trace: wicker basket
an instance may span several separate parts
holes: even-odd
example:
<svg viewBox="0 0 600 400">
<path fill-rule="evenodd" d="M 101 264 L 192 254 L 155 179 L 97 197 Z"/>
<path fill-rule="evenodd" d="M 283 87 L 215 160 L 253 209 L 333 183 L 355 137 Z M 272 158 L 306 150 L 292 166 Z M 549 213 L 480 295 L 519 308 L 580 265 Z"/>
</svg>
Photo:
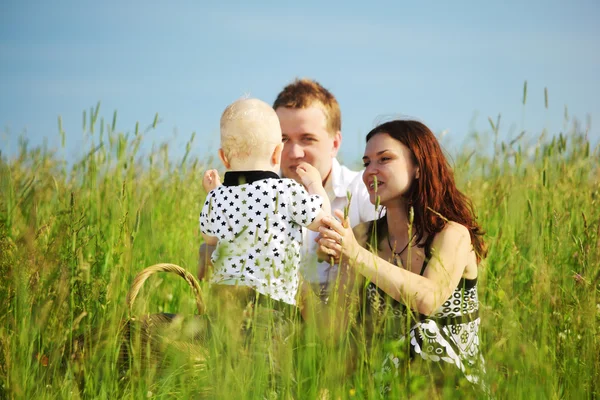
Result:
<svg viewBox="0 0 600 400">
<path fill-rule="evenodd" d="M 130 313 L 131 313 L 134 302 L 141 288 L 147 279 L 152 275 L 158 272 L 167 272 L 176 274 L 183 278 L 190 285 L 193 290 L 199 315 L 205 314 L 205 307 L 200 286 L 194 276 L 178 265 L 165 263 L 160 263 L 146 268 L 137 274 L 127 295 L 126 300 Z"/>
<path fill-rule="evenodd" d="M 174 264 L 161 263 L 146 268 L 135 277 L 126 299 L 130 317 L 125 323 L 122 330 L 122 342 L 119 359 L 122 365 L 130 364 L 139 358 L 141 365 L 146 366 L 153 363 L 159 368 L 170 362 L 172 356 L 182 357 L 188 360 L 196 367 L 204 368 L 207 355 L 206 342 L 210 334 L 210 325 L 205 312 L 205 305 L 200 286 L 194 276 L 181 267 Z M 145 281 L 152 275 L 159 272 L 166 272 L 173 273 L 183 278 L 192 288 L 195 298 L 198 315 L 186 316 L 165 313 L 151 314 L 138 317 L 132 315 L 134 302 Z"/>
<path fill-rule="evenodd" d="M 136 276 L 127 296 L 127 304 L 129 311 L 129 318 L 122 320 L 118 327 L 111 326 L 92 330 L 86 334 L 80 334 L 71 341 L 69 349 L 62 361 L 66 374 L 67 368 L 74 373 L 79 389 L 84 393 L 86 382 L 86 365 L 93 360 L 113 360 L 112 355 L 116 356 L 116 366 L 122 379 L 131 374 L 147 373 L 150 378 L 167 372 L 170 376 L 175 371 L 179 373 L 193 369 L 196 384 L 202 383 L 201 397 L 210 397 L 212 390 L 207 374 L 201 373 L 207 371 L 207 363 L 210 347 L 206 343 L 211 333 L 211 325 L 206 314 L 202 293 L 199 284 L 193 276 L 181 267 L 173 264 L 157 264 L 143 270 Z M 181 276 L 191 287 L 195 297 L 198 315 L 185 316 L 165 313 L 151 314 L 138 317 L 132 315 L 133 304 L 143 284 L 149 277 L 158 272 L 168 272 Z M 107 355 L 106 350 L 118 349 L 118 354 Z"/>
</svg>

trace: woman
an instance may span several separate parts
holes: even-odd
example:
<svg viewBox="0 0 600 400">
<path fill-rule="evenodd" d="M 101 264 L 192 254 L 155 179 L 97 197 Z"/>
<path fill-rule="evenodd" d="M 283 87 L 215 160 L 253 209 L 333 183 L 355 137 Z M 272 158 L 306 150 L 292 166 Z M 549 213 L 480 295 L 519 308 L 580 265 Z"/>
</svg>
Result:
<svg viewBox="0 0 600 400">
<path fill-rule="evenodd" d="M 483 367 L 478 335 L 479 323 L 477 289 L 478 263 L 486 254 L 482 231 L 476 221 L 470 201 L 456 187 L 451 169 L 434 135 L 424 124 L 416 121 L 394 120 L 377 126 L 367 136 L 363 180 L 369 191 L 371 203 L 385 207 L 386 216 L 351 230 L 347 222 L 341 223 L 330 217 L 324 220 L 319 241 L 320 251 L 331 256 L 348 269 L 339 269 L 366 281 L 366 289 L 364 293 L 362 318 L 384 316 L 389 320 L 398 320 L 396 335 L 410 341 L 411 358 L 418 356 L 426 360 L 456 365 L 470 382 L 478 382 Z M 412 318 L 408 332 L 401 332 L 407 318 Z M 389 356 L 396 366 L 399 360 Z"/>
</svg>

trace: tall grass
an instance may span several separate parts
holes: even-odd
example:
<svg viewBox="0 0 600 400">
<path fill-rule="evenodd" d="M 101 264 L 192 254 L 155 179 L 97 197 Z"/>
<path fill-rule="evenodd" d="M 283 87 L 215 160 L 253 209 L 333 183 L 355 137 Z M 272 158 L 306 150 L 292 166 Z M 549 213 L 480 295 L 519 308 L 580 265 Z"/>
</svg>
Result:
<svg viewBox="0 0 600 400">
<path fill-rule="evenodd" d="M 169 261 L 196 273 L 199 246 L 198 217 L 205 196 L 200 185 L 205 164 L 193 155 L 193 136 L 182 160 L 171 160 L 166 144 L 146 155 L 138 153 L 144 134 L 139 128 L 127 135 L 111 125 L 98 120 L 98 106 L 84 117 L 84 129 L 91 151 L 71 167 L 53 153 L 42 148 L 28 149 L 24 142 L 16 159 L 0 159 L 0 398 L 173 398 L 377 398 L 383 380 L 391 381 L 392 397 L 443 398 L 482 397 L 452 370 L 442 377 L 427 364 L 415 363 L 394 378 L 377 375 L 383 351 L 394 344 L 362 341 L 351 331 L 336 345 L 320 339 L 310 327 L 295 326 L 295 333 L 274 347 L 261 336 L 245 345 L 226 326 L 237 323 L 235 313 L 221 309 L 201 363 L 185 354 L 142 364 L 138 359 L 119 366 L 120 328 L 129 315 L 124 299 L 134 276 L 146 266 Z M 466 151 L 455 158 L 455 173 L 460 186 L 474 201 L 480 222 L 487 231 L 489 255 L 480 268 L 481 335 L 490 391 L 496 398 L 590 398 L 600 396 L 600 152 L 576 123 L 568 131 L 542 141 L 528 150 L 518 143 L 496 143 L 493 156 Z M 148 279 L 133 313 L 168 312 L 193 315 L 195 301 L 184 281 L 167 275 Z"/>
</svg>

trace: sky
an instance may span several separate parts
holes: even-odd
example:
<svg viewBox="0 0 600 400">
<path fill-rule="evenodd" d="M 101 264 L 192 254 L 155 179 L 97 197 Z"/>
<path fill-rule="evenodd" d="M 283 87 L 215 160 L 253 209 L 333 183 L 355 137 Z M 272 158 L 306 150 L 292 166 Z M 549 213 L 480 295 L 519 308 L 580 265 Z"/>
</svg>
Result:
<svg viewBox="0 0 600 400">
<path fill-rule="evenodd" d="M 525 130 L 528 138 L 537 138 L 545 128 L 552 135 L 565 130 L 565 106 L 570 119 L 578 118 L 592 139 L 600 137 L 600 1 L 455 1 L 451 2 L 379 1 L 173 1 L 57 1 L 1 0 L 0 5 L 0 147 L 3 157 L 14 155 L 21 134 L 34 146 L 45 143 L 72 162 L 89 150 L 91 136 L 82 132 L 82 113 L 100 102 L 100 117 L 111 123 L 114 110 L 118 110 L 117 130 L 132 133 L 138 120 L 142 129 L 151 124 L 157 112 L 161 123 L 143 137 L 143 150 L 167 141 L 173 155 L 180 158 L 193 131 L 197 133 L 190 152 L 201 159 L 217 153 L 219 118 L 226 105 L 246 94 L 272 103 L 279 91 L 296 77 L 314 78 L 336 95 L 342 110 L 343 139 L 340 159 L 355 166 L 363 155 L 365 134 L 381 120 L 392 116 L 415 117 L 428 125 L 452 151 L 473 145 L 472 133 L 491 138 L 490 117 L 495 121 L 501 113 L 500 137 L 509 140 Z M 61 115 L 67 146 L 62 150 L 57 120 Z M 523 85 L 527 80 L 527 101 L 523 106 Z M 548 109 L 543 98 L 547 87 Z"/>
</svg>

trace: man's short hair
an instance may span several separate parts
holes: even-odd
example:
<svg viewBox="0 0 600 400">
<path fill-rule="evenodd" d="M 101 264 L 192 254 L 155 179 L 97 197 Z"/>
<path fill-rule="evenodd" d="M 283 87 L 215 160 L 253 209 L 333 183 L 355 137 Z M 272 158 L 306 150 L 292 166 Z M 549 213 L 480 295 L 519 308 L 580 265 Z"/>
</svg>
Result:
<svg viewBox="0 0 600 400">
<path fill-rule="evenodd" d="M 278 95 L 273 105 L 274 110 L 281 107 L 296 109 L 301 109 L 316 106 L 322 108 L 326 118 L 326 128 L 330 135 L 334 135 L 341 130 L 341 113 L 339 105 L 333 94 L 316 81 L 304 78 L 295 80 L 284 88 Z"/>
</svg>

